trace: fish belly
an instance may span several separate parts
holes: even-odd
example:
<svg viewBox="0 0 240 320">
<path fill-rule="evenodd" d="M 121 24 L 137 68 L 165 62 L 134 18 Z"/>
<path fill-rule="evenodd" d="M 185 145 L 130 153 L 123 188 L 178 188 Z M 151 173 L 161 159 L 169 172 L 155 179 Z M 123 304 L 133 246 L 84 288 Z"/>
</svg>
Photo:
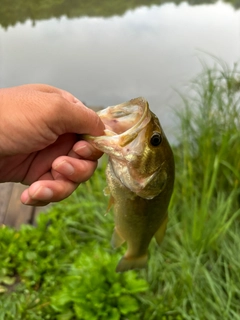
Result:
<svg viewBox="0 0 240 320">
<path fill-rule="evenodd" d="M 161 199 L 159 199 L 159 196 L 150 200 L 144 199 L 136 195 L 128 189 L 117 179 L 112 171 L 111 166 L 107 167 L 107 176 L 108 184 L 114 206 L 114 213 L 115 227 L 111 242 L 113 247 L 116 248 L 123 244 L 126 240 L 127 244 L 127 251 L 118 264 L 116 271 L 121 272 L 133 269 L 138 269 L 146 267 L 148 258 L 148 247 L 151 240 L 154 235 L 158 235 L 157 242 L 160 243 L 160 237 L 162 241 L 166 229 L 167 213 L 167 208 L 160 206 Z"/>
</svg>

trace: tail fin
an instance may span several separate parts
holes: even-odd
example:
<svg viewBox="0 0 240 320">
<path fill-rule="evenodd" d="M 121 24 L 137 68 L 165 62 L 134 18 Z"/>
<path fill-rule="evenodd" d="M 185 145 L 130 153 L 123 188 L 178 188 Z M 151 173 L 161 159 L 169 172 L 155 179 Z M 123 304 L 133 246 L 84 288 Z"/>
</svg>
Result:
<svg viewBox="0 0 240 320">
<path fill-rule="evenodd" d="M 139 257 L 126 258 L 125 256 L 122 257 L 117 266 L 116 271 L 117 272 L 123 272 L 134 269 L 141 269 L 146 267 L 148 258 L 147 253 L 146 255 Z"/>
</svg>

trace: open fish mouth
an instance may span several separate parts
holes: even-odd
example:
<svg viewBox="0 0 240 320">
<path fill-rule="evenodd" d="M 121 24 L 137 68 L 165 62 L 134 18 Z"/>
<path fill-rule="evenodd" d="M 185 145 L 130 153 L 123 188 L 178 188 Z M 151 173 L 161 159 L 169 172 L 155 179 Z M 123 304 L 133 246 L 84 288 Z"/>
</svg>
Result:
<svg viewBox="0 0 240 320">
<path fill-rule="evenodd" d="M 117 151 L 124 147 L 134 140 L 143 129 L 148 124 L 151 119 L 151 114 L 148 103 L 143 97 L 139 97 L 115 106 L 109 107 L 98 112 L 98 114 L 101 119 L 106 127 L 104 136 L 94 137 L 88 135 L 84 135 L 83 138 L 89 141 L 92 141 L 95 147 L 109 155 L 113 152 L 116 157 Z"/>
<path fill-rule="evenodd" d="M 109 107 L 97 113 L 105 125 L 106 127 L 105 134 L 108 136 L 118 135 L 119 139 L 119 145 L 123 146 L 127 144 L 133 140 L 143 128 L 147 125 L 151 118 L 148 103 L 145 99 L 140 97 L 120 104 L 112 107 Z"/>
<path fill-rule="evenodd" d="M 140 170 L 145 171 L 141 167 L 141 161 L 145 149 L 148 143 L 147 130 L 149 123 L 153 120 L 153 115 L 150 110 L 148 102 L 144 98 L 139 97 L 112 107 L 109 107 L 97 113 L 105 125 L 105 135 L 96 137 L 85 135 L 82 138 L 88 141 L 97 149 L 105 153 L 109 156 L 109 162 L 115 175 L 123 185 L 142 197 L 150 199 L 156 196 L 161 190 L 154 186 L 153 191 L 150 190 L 151 186 L 158 177 L 160 167 L 149 173 L 148 171 L 139 173 Z"/>
<path fill-rule="evenodd" d="M 136 133 L 142 130 L 142 129 L 150 120 L 150 115 L 148 102 L 143 98 L 139 97 L 115 106 L 109 107 L 97 113 L 105 125 L 106 127 L 106 135 L 113 135 L 115 134 L 124 136 L 131 135 L 133 131 Z M 146 116 L 149 114 L 149 117 Z"/>
</svg>

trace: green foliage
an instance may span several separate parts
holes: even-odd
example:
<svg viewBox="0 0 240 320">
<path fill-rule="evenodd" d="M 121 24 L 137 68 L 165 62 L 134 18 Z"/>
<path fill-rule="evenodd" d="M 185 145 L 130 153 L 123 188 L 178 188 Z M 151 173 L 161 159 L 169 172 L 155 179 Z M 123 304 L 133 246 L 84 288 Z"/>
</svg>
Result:
<svg viewBox="0 0 240 320">
<path fill-rule="evenodd" d="M 173 195 L 169 210 L 170 218 L 166 236 L 160 249 L 153 240 L 150 246 L 150 256 L 148 269 L 139 271 L 131 271 L 121 274 L 114 273 L 117 263 L 126 248 L 113 251 L 110 246 L 110 240 L 113 227 L 113 218 L 112 213 L 105 214 L 108 200 L 102 192 L 105 186 L 104 168 L 99 168 L 92 179 L 81 186 L 71 197 L 51 207 L 48 213 L 39 215 L 37 227 L 23 225 L 19 231 L 4 226 L 0 227 L 0 320 L 21 319 L 31 320 L 46 319 L 69 320 L 79 319 L 160 320 L 213 320 L 218 319 L 239 320 L 240 308 L 240 175 L 239 158 L 240 154 L 239 85 L 239 76 L 236 66 L 231 70 L 223 63 L 218 63 L 217 67 L 210 69 L 204 66 L 203 71 L 190 85 L 189 96 L 183 98 L 184 105 L 178 115 L 179 121 L 179 140 L 174 149 L 176 164 L 176 181 Z"/>
<path fill-rule="evenodd" d="M 240 227 L 240 150 L 239 85 L 239 74 L 235 65 L 231 70 L 222 62 L 217 60 L 217 65 L 210 69 L 204 65 L 203 70 L 190 84 L 187 98 L 183 96 L 184 107 L 178 113 L 180 124 L 179 141 L 174 150 L 176 162 L 176 182 L 170 210 L 171 214 L 170 224 L 163 248 L 165 259 L 169 264 L 162 280 L 167 288 L 164 293 L 170 300 L 174 299 L 171 293 L 176 292 L 177 298 L 175 304 L 186 319 L 239 319 L 240 308 L 237 301 L 240 297 L 239 287 L 240 283 L 240 255 L 236 253 L 240 248 L 240 239 L 239 235 Z M 153 284 L 161 291 L 162 287 L 153 280 Z"/>
<path fill-rule="evenodd" d="M 109 245 L 110 237 L 113 227 L 112 215 L 103 216 L 107 206 L 107 199 L 103 196 L 102 191 L 105 184 L 105 176 L 103 170 L 99 169 L 95 179 L 84 184 L 80 190 L 63 202 L 52 207 L 49 213 L 40 215 L 37 228 L 24 224 L 19 231 L 3 226 L 0 231 L 0 319 L 120 319 L 124 316 L 128 317 L 137 316 L 141 307 L 140 296 L 148 290 L 148 283 L 143 279 L 138 277 L 137 273 L 116 274 L 115 269 L 116 265 L 121 256 L 112 251 Z"/>
<path fill-rule="evenodd" d="M 30 18 L 34 26 L 35 21 L 49 19 L 54 17 L 59 18 L 62 16 L 66 16 L 69 18 L 73 18 L 87 16 L 96 16 L 109 17 L 115 15 L 123 15 L 128 10 L 132 10 L 140 6 L 160 5 L 164 3 L 173 2 L 179 5 L 183 0 L 130 0 L 132 1 L 126 0 L 103 0 L 100 2 L 97 0 L 88 1 L 76 0 L 39 0 L 35 1 L 31 0 L 1 0 L 0 13 L 0 25 L 6 28 L 11 25 L 15 25 L 18 22 L 23 23 Z M 215 3 L 218 0 L 189 0 L 188 2 L 192 5 Z M 224 0 L 232 5 L 238 9 L 240 5 L 239 0 Z"/>
<path fill-rule="evenodd" d="M 118 255 L 113 258 L 110 254 L 95 245 L 93 249 L 84 250 L 75 262 L 70 268 L 65 277 L 62 278 L 61 285 L 58 292 L 52 298 L 53 306 L 61 315 L 60 319 L 71 319 L 63 313 L 67 310 L 74 310 L 74 315 L 79 319 L 120 319 L 121 315 L 130 315 L 139 309 L 139 300 L 136 294 L 148 290 L 147 282 L 142 279 L 138 279 L 135 273 L 130 273 L 118 275 L 115 271 Z"/>
<path fill-rule="evenodd" d="M 239 213 L 240 161 L 240 150 L 239 146 L 240 140 L 239 95 L 238 91 L 239 83 L 239 74 L 235 67 L 231 70 L 220 60 L 217 67 L 210 69 L 204 66 L 203 71 L 191 84 L 189 89 L 190 95 L 189 99 L 184 98 L 185 108 L 179 115 L 181 122 L 181 129 L 179 145 L 175 151 L 176 160 L 176 171 L 180 175 L 176 182 L 175 190 L 182 191 L 174 193 L 175 201 L 181 203 L 180 197 L 184 197 L 185 210 L 193 211 L 193 216 L 189 216 L 190 221 L 186 220 L 185 228 L 189 229 L 186 235 L 192 244 L 199 243 L 199 238 L 203 239 L 206 246 L 218 239 L 219 235 L 223 236 L 231 223 Z M 206 224 L 213 230 L 214 236 L 209 234 Z"/>
</svg>

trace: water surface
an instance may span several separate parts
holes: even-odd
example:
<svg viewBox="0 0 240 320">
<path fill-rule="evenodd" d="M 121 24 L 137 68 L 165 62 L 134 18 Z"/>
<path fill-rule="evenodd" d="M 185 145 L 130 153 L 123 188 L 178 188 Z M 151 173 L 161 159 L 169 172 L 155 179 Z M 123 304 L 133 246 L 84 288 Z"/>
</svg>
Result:
<svg viewBox="0 0 240 320">
<path fill-rule="evenodd" d="M 230 5 L 225 3 L 205 4 L 192 6 L 185 2 L 179 5 L 172 3 L 167 3 L 160 5 L 142 6 L 126 11 L 122 16 L 96 17 L 83 17 L 69 19 L 64 16 L 57 18 L 35 21 L 28 20 L 6 28 L 0 27 L 0 37 L 1 41 L 0 54 L 0 87 L 6 87 L 29 83 L 47 83 L 67 90 L 89 105 L 104 106 L 116 104 L 138 96 L 143 96 L 148 99 L 152 109 L 157 113 L 167 132 L 170 134 L 175 124 L 172 120 L 172 107 L 178 103 L 179 98 L 174 89 L 182 90 L 191 78 L 202 68 L 199 59 L 206 59 L 211 65 L 213 61 L 205 52 L 212 54 L 226 61 L 230 66 L 239 60 L 240 46 L 240 12 Z"/>
</svg>

